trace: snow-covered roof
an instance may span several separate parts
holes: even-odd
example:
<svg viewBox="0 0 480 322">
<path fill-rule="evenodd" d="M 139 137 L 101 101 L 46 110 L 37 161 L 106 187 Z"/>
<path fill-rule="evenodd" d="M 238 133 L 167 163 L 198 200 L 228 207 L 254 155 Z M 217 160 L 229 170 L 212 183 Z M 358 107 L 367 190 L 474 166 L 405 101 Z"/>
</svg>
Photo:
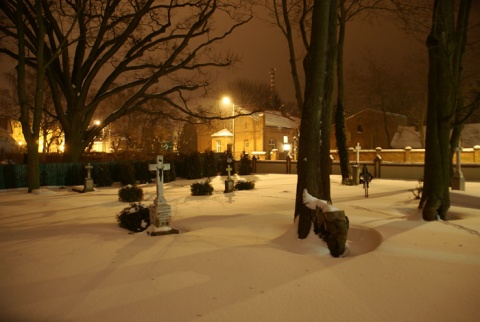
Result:
<svg viewBox="0 0 480 322">
<path fill-rule="evenodd" d="M 230 131 L 226 129 L 223 129 L 211 135 L 213 137 L 233 137 L 233 135 Z"/>
<path fill-rule="evenodd" d="M 288 128 L 298 128 L 300 124 L 300 119 L 295 117 L 283 115 L 280 111 L 265 111 L 263 112 L 259 112 L 249 115 L 251 117 L 257 120 L 260 116 L 264 115 L 265 119 L 265 126 L 277 127 Z M 248 114 L 252 111 L 244 108 L 235 109 L 238 114 Z"/>
<path fill-rule="evenodd" d="M 297 118 L 289 116 L 284 116 L 281 112 L 267 111 L 265 113 L 264 111 L 265 119 L 265 125 L 268 126 L 276 127 L 291 128 L 295 128 L 299 127 L 301 121 Z"/>
<path fill-rule="evenodd" d="M 397 130 L 392 140 L 391 144 L 392 148 L 404 148 L 408 146 L 415 148 L 422 148 L 420 134 L 414 126 L 398 126 Z M 472 148 L 476 145 L 480 145 L 480 123 L 474 123 L 472 124 L 465 124 L 464 128 L 462 132 L 461 139 L 462 147 L 467 148 Z M 426 127 L 424 127 L 424 132 L 426 135 Z"/>
</svg>

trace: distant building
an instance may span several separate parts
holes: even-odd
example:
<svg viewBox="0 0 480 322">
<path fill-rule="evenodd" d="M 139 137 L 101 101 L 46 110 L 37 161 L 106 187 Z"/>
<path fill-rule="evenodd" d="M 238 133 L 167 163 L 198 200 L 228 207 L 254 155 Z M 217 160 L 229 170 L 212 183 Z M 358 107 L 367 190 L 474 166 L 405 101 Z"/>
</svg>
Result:
<svg viewBox="0 0 480 322">
<path fill-rule="evenodd" d="M 26 147 L 26 142 L 23 133 L 22 127 L 20 121 L 9 118 L 0 118 L 0 149 L 6 152 L 22 152 Z M 50 144 L 50 152 L 63 152 L 63 146 L 56 143 L 56 140 Z M 42 152 L 44 147 L 44 138 L 41 131 L 39 141 L 39 152 Z M 53 131 L 48 131 L 47 138 L 48 142 L 52 141 Z M 60 140 L 63 144 L 63 132 L 60 136 Z"/>
<path fill-rule="evenodd" d="M 12 120 L 8 118 L 0 118 L 0 161 L 2 161 L 4 157 L 3 154 L 8 153 L 18 152 L 25 143 L 22 132 L 21 125 L 19 128 L 20 122 Z"/>
<path fill-rule="evenodd" d="M 391 147 L 397 149 L 402 149 L 408 146 L 415 149 L 420 148 L 424 148 L 425 137 L 426 131 L 426 127 L 423 127 L 423 136 L 418 129 L 414 126 L 399 126 L 392 140 Z M 465 124 L 461 137 L 461 143 L 462 147 L 467 148 L 472 148 L 477 145 L 480 145 L 480 123 L 476 123 L 472 124 Z"/>
<path fill-rule="evenodd" d="M 288 153 L 294 154 L 296 147 L 296 134 L 300 124 L 300 119 L 283 115 L 279 112 L 273 111 L 265 111 L 237 117 L 234 119 L 213 121 L 211 124 L 199 124 L 183 129 L 190 134 L 188 136 L 191 143 L 185 146 L 185 149 L 190 151 L 195 150 L 202 152 L 207 150 L 211 150 L 215 152 L 225 152 L 230 145 L 234 153 L 237 160 L 243 152 L 258 156 L 263 159 L 284 159 Z M 241 114 L 250 114 L 248 110 L 243 109 L 237 113 Z"/>
<path fill-rule="evenodd" d="M 385 113 L 379 110 L 368 108 L 346 118 L 345 123 L 347 142 L 347 147 L 355 147 L 359 143 L 362 149 L 375 149 L 376 147 L 380 147 L 386 149 L 390 148 L 390 143 L 396 132 L 398 126 L 407 126 L 407 116 L 388 112 Z M 332 126 L 330 141 L 332 150 L 337 149 L 335 134 L 335 125 Z"/>
</svg>

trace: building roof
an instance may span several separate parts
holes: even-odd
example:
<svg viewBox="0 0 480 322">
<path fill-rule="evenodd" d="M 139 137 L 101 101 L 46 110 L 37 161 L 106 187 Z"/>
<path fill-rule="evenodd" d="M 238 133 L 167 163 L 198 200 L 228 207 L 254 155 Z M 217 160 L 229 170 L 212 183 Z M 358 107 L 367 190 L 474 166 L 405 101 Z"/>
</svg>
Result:
<svg viewBox="0 0 480 322">
<path fill-rule="evenodd" d="M 392 140 L 391 144 L 392 148 L 404 148 L 408 146 L 415 148 L 423 148 L 420 139 L 420 134 L 414 126 L 398 126 L 397 130 Z M 465 124 L 461 137 L 462 147 L 467 148 L 472 148 L 477 145 L 480 145 L 480 123 L 475 123 L 473 124 Z M 426 135 L 426 127 L 424 127 L 424 132 Z"/>
<path fill-rule="evenodd" d="M 268 126 L 276 127 L 289 128 L 295 128 L 299 127 L 300 123 L 300 119 L 299 119 L 295 117 L 282 115 L 282 113 L 281 112 L 271 111 L 266 111 L 265 113 L 264 111 L 265 119 L 265 125 Z"/>
<path fill-rule="evenodd" d="M 226 129 L 223 129 L 211 135 L 213 137 L 233 137 L 233 135 L 230 131 Z"/>
<path fill-rule="evenodd" d="M 383 111 L 372 108 L 366 108 L 362 110 L 347 117 L 346 116 L 346 120 L 357 117 L 361 114 L 368 113 L 382 114 L 384 113 Z M 392 117 L 403 118 L 406 120 L 408 118 L 404 115 L 390 112 L 385 112 L 385 114 Z"/>
<path fill-rule="evenodd" d="M 265 126 L 287 128 L 292 129 L 300 127 L 300 119 L 289 115 L 284 115 L 279 111 L 273 111 L 269 110 L 269 111 L 258 112 L 250 115 L 245 115 L 251 117 L 257 120 L 262 114 L 265 118 Z M 239 114 L 247 114 L 251 113 L 251 110 L 244 108 L 239 108 L 235 111 Z"/>
</svg>

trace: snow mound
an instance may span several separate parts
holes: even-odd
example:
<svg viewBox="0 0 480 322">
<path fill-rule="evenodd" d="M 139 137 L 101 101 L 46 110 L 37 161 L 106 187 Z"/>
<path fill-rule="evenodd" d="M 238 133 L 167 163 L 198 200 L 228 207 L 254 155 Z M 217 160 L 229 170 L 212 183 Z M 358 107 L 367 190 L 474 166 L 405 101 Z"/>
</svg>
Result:
<svg viewBox="0 0 480 322">
<path fill-rule="evenodd" d="M 48 189 L 40 188 L 41 189 L 36 189 L 32 190 L 32 194 L 41 195 L 53 195 L 57 193 L 53 191 Z"/>
<path fill-rule="evenodd" d="M 286 232 L 286 233 L 275 239 L 272 242 L 276 247 L 294 253 L 305 255 L 311 255 L 309 254 L 330 256 L 330 251 L 329 251 L 326 243 L 315 234 L 312 230 L 308 236 L 302 240 L 298 239 L 297 234 L 297 225 L 292 225 Z M 350 225 L 347 237 L 347 249 L 342 257 L 349 257 L 358 256 L 373 251 L 382 243 L 383 239 L 380 233 L 375 229 L 364 227 Z"/>
</svg>

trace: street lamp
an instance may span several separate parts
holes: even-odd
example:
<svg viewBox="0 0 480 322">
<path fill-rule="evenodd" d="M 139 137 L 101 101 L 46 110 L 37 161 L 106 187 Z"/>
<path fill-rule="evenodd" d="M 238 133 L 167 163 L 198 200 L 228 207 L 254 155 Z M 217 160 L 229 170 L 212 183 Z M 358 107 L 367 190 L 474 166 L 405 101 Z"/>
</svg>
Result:
<svg viewBox="0 0 480 322">
<path fill-rule="evenodd" d="M 233 116 L 232 123 L 232 129 L 233 137 L 232 152 L 234 159 L 235 157 L 235 117 L 234 119 L 235 113 L 235 106 L 233 102 L 231 101 L 230 97 L 226 96 L 224 98 L 223 96 L 222 103 L 225 105 L 230 105 L 231 103 L 232 109 L 232 118 Z"/>
</svg>

